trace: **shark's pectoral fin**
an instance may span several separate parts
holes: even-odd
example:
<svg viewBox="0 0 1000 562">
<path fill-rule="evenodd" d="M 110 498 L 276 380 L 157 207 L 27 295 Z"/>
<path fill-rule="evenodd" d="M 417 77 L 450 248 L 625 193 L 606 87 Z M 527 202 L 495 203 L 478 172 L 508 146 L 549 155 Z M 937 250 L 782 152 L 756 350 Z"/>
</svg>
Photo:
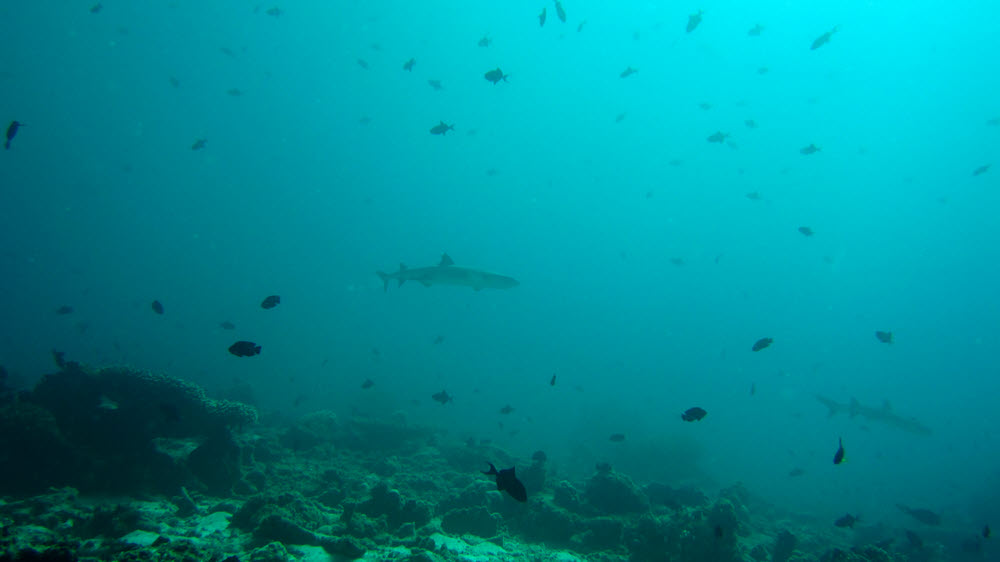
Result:
<svg viewBox="0 0 1000 562">
<path fill-rule="evenodd" d="M 420 282 L 424 287 L 428 287 L 432 286 L 432 283 L 430 281 L 426 280 L 421 280 Z"/>
</svg>

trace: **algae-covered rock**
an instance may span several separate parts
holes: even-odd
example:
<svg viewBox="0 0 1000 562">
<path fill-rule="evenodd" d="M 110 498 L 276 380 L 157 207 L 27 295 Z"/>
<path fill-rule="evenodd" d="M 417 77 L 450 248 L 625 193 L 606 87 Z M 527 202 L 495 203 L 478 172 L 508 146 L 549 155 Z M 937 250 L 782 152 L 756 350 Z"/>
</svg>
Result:
<svg viewBox="0 0 1000 562">
<path fill-rule="evenodd" d="M 64 436 L 51 412 L 35 404 L 15 401 L 0 406 L 0 494 L 20 497 L 43 491 L 50 486 L 73 483 L 84 460 Z"/>
<path fill-rule="evenodd" d="M 577 517 L 564 509 L 550 505 L 545 502 L 540 502 L 525 516 L 522 533 L 533 540 L 557 544 L 567 544 L 572 536 L 581 531 Z"/>
<path fill-rule="evenodd" d="M 201 482 L 205 484 L 210 494 L 220 496 L 226 496 L 241 477 L 240 449 L 233 439 L 229 432 L 220 432 L 210 437 L 190 454 L 187 463 L 191 471 Z"/>
<path fill-rule="evenodd" d="M 776 538 L 772 551 L 772 562 L 788 562 L 797 545 L 798 541 L 794 535 L 786 529 L 782 529 Z"/>
<path fill-rule="evenodd" d="M 395 530 L 404 523 L 411 522 L 418 526 L 422 526 L 429 522 L 433 514 L 431 505 L 425 502 L 408 499 L 404 499 L 398 491 L 390 489 L 385 481 L 382 481 L 372 488 L 369 498 L 357 505 L 357 511 L 374 518 L 385 516 L 390 530 Z"/>
<path fill-rule="evenodd" d="M 600 471 L 587 482 L 584 495 L 586 502 L 601 512 L 607 514 L 623 514 L 641 512 L 647 510 L 649 506 L 647 498 L 643 495 L 634 482 L 626 476 L 613 471 Z"/>
<path fill-rule="evenodd" d="M 316 536 L 293 521 L 275 512 L 262 519 L 253 532 L 255 539 L 262 541 L 277 541 L 287 544 L 312 545 L 318 544 Z"/>
<path fill-rule="evenodd" d="M 622 534 L 624 529 L 624 525 L 621 520 L 609 517 L 600 517 L 591 519 L 583 520 L 582 525 L 585 530 L 580 539 L 583 544 L 589 549 L 596 550 L 610 550 L 618 548 L 622 545 Z"/>
<path fill-rule="evenodd" d="M 553 496 L 553 502 L 558 506 L 573 512 L 580 512 L 582 503 L 580 498 L 580 494 L 573 485 L 566 481 L 560 481 L 556 487 Z"/>
<path fill-rule="evenodd" d="M 250 555 L 250 562 L 288 562 L 289 555 L 283 544 L 279 542 L 272 542 L 264 546 L 253 550 Z"/>
<path fill-rule="evenodd" d="M 701 491 L 693 487 L 680 488 L 676 489 L 664 484 L 653 482 L 644 487 L 644 491 L 650 502 L 655 505 L 662 505 L 674 509 L 681 509 L 687 507 L 700 507 L 708 504 L 709 498 Z"/>
<path fill-rule="evenodd" d="M 441 527 L 444 532 L 454 535 L 471 534 L 486 538 L 497 535 L 499 527 L 499 519 L 482 507 L 476 508 L 457 509 L 449 511 L 442 519 Z"/>
</svg>

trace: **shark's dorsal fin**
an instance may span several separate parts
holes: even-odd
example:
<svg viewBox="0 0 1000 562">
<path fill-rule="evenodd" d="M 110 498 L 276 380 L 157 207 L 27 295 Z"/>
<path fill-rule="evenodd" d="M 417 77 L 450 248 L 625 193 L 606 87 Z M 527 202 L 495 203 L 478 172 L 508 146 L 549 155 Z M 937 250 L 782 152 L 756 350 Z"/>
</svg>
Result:
<svg viewBox="0 0 1000 562">
<path fill-rule="evenodd" d="M 402 262 L 399 264 L 399 268 L 400 272 L 405 271 L 407 268 L 407 266 L 403 263 Z"/>
<path fill-rule="evenodd" d="M 447 253 L 443 253 L 439 265 L 439 267 L 449 266 L 454 265 L 454 262 Z"/>
</svg>

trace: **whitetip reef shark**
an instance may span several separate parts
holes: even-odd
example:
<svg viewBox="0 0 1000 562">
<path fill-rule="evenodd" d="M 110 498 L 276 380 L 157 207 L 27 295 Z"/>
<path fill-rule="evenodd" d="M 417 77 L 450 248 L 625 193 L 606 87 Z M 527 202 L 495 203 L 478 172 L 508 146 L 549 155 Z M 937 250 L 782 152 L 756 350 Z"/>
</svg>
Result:
<svg viewBox="0 0 1000 562">
<path fill-rule="evenodd" d="M 453 261 L 447 254 L 443 254 L 440 263 L 436 266 L 416 268 L 408 268 L 405 264 L 401 264 L 398 272 L 389 274 L 381 271 L 376 272 L 383 282 L 385 291 L 387 291 L 390 280 L 396 279 L 399 287 L 406 281 L 416 281 L 427 287 L 434 285 L 449 285 L 470 287 L 476 291 L 484 289 L 509 289 L 519 285 L 518 281 L 510 277 L 470 268 L 455 266 Z"/>
<path fill-rule="evenodd" d="M 816 395 L 817 400 L 829 408 L 829 416 L 833 416 L 838 413 L 845 412 L 852 418 L 859 416 L 869 421 L 876 422 L 911 433 L 921 435 L 930 435 L 932 430 L 916 419 L 902 417 L 894 413 L 889 403 L 885 402 L 881 408 L 874 408 L 860 404 L 855 398 L 851 398 L 850 403 L 842 404 L 821 395 Z"/>
</svg>

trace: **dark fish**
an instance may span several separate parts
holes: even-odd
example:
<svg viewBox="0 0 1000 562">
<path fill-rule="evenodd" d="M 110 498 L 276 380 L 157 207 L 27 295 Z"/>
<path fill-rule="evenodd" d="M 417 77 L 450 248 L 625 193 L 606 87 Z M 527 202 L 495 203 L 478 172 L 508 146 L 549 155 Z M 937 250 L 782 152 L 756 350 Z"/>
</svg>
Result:
<svg viewBox="0 0 1000 562">
<path fill-rule="evenodd" d="M 802 226 L 797 229 L 800 233 L 807 237 L 813 236 L 814 232 L 811 228 L 806 226 Z"/>
<path fill-rule="evenodd" d="M 454 400 L 453 397 L 449 395 L 446 391 L 443 390 L 439 392 L 432 395 L 432 399 L 442 404 L 442 405 Z"/>
<path fill-rule="evenodd" d="M 837 519 L 834 524 L 836 527 L 845 528 L 849 528 L 853 529 L 854 524 L 859 520 L 859 518 L 846 513 L 845 515 Z"/>
<path fill-rule="evenodd" d="M 237 341 L 228 348 L 230 353 L 238 357 L 248 357 L 250 356 L 259 355 L 261 351 L 261 346 L 249 341 Z"/>
<path fill-rule="evenodd" d="M 756 201 L 762 200 L 762 196 L 758 192 L 754 191 L 756 192 L 751 192 L 746 194 L 746 197 L 751 200 Z"/>
<path fill-rule="evenodd" d="M 433 341 L 433 344 L 436 345 L 443 343 L 445 341 L 445 337 L 442 335 L 437 335 Z"/>
<path fill-rule="evenodd" d="M 752 383 L 751 386 L 750 390 L 750 394 L 751 396 L 755 395 L 756 391 L 756 387 L 755 383 Z"/>
<path fill-rule="evenodd" d="M 361 116 L 363 117 L 359 118 L 359 123 L 362 125 L 366 125 L 370 124 L 371 120 L 372 119 L 368 116 Z"/>
<path fill-rule="evenodd" d="M 358 57 L 357 62 L 357 63 L 361 68 L 366 70 L 370 68 L 368 62 L 363 59 L 359 58 Z"/>
<path fill-rule="evenodd" d="M 917 534 L 910 530 L 906 530 L 905 533 L 907 539 L 912 547 L 918 550 L 923 548 L 923 542 L 921 538 Z"/>
<path fill-rule="evenodd" d="M 90 14 L 95 14 L 99 13 L 102 9 L 103 7 L 101 3 L 97 3 L 92 6 L 89 10 Z"/>
<path fill-rule="evenodd" d="M 224 321 L 219 324 L 219 327 L 225 330 L 231 330 L 235 329 L 235 324 L 229 321 Z"/>
<path fill-rule="evenodd" d="M 757 68 L 757 73 L 760 75 L 764 75 L 768 73 L 769 72 L 769 68 L 765 66 L 764 66 Z"/>
<path fill-rule="evenodd" d="M 488 463 L 490 467 L 490 471 L 482 472 L 486 475 L 496 475 L 497 491 L 505 491 L 513 498 L 518 501 L 523 502 L 527 502 L 527 493 L 525 487 L 516 477 L 514 467 L 498 471 L 492 463 Z"/>
<path fill-rule="evenodd" d="M 929 510 L 921 508 L 914 509 L 901 504 L 896 504 L 898 508 L 920 522 L 932 526 L 937 526 L 941 524 L 941 516 Z"/>
<path fill-rule="evenodd" d="M 277 306 L 281 301 L 280 295 L 272 295 L 265 298 L 261 303 L 261 308 L 266 309 L 271 309 Z"/>
<path fill-rule="evenodd" d="M 374 386 L 375 382 L 370 379 L 367 379 L 362 383 L 361 388 L 364 389 L 368 389 Z"/>
<path fill-rule="evenodd" d="M 557 375 L 553 374 L 550 381 L 550 386 L 554 386 L 556 382 L 556 376 Z"/>
<path fill-rule="evenodd" d="M 159 300 L 154 300 L 151 304 L 151 308 L 153 312 L 159 315 L 164 314 L 164 308 L 162 304 Z"/>
<path fill-rule="evenodd" d="M 430 133 L 434 135 L 444 135 L 450 130 L 454 130 L 454 125 L 448 125 L 441 120 L 438 125 L 436 125 L 430 129 Z"/>
<path fill-rule="evenodd" d="M 616 123 L 620 123 L 625 119 L 627 114 L 625 113 L 621 113 L 616 116 L 615 121 Z"/>
<path fill-rule="evenodd" d="M 67 315 L 73 313 L 74 311 L 73 307 L 68 305 L 63 305 L 58 308 L 54 311 L 58 315 Z"/>
<path fill-rule="evenodd" d="M 621 72 L 620 77 L 621 78 L 626 78 L 637 72 L 637 69 L 631 68 L 633 67 L 628 66 L 625 70 Z"/>
<path fill-rule="evenodd" d="M 805 473 L 804 469 L 800 468 L 796 467 L 798 468 L 794 468 L 789 472 L 788 476 L 791 477 L 798 477 L 804 475 Z"/>
<path fill-rule="evenodd" d="M 197 139 L 192 145 L 190 150 L 195 151 L 202 149 L 206 146 L 207 139 Z"/>
<path fill-rule="evenodd" d="M 495 69 L 489 71 L 484 74 L 485 79 L 491 82 L 495 85 L 502 80 L 506 82 L 509 75 L 505 75 L 499 67 Z"/>
<path fill-rule="evenodd" d="M 508 404 L 501 408 L 499 412 L 502 414 L 506 415 L 512 413 L 515 409 Z"/>
<path fill-rule="evenodd" d="M 10 149 L 11 142 L 17 134 L 19 128 L 25 125 L 15 120 L 10 123 L 6 131 L 5 149 Z"/>
<path fill-rule="evenodd" d="M 876 331 L 875 336 L 879 342 L 888 344 L 892 344 L 894 341 L 894 337 L 892 331 Z"/>
<path fill-rule="evenodd" d="M 229 48 L 227 47 L 220 47 L 219 51 L 230 57 L 234 58 L 236 57 L 236 53 Z"/>
<path fill-rule="evenodd" d="M 412 69 L 415 64 L 415 58 L 410 59 L 404 63 L 403 68 L 406 71 L 412 71 Z"/>
<path fill-rule="evenodd" d="M 824 33 L 818 37 L 814 40 L 811 46 L 811 50 L 815 50 L 829 42 L 832 37 L 832 35 L 838 31 L 838 26 L 836 26 L 832 29 Z"/>
<path fill-rule="evenodd" d="M 610 436 L 609 440 L 613 442 L 621 442 L 625 441 L 626 437 L 624 434 L 619 433 L 615 433 Z"/>
<path fill-rule="evenodd" d="M 560 1 L 558 0 L 554 0 L 555 8 L 557 16 L 561 22 L 566 23 L 566 14 Z"/>
<path fill-rule="evenodd" d="M 669 260 L 674 266 L 678 266 L 679 267 L 685 265 L 685 260 L 682 258 L 678 257 L 674 257 Z"/>
<path fill-rule="evenodd" d="M 51 353 L 55 363 L 58 368 L 62 369 L 66 366 L 67 362 L 65 359 L 65 352 L 58 351 L 53 349 Z"/>
<path fill-rule="evenodd" d="M 809 145 L 804 147 L 799 150 L 802 155 L 811 155 L 817 153 L 822 149 L 814 144 Z"/>
<path fill-rule="evenodd" d="M 540 27 L 544 25 L 546 21 L 546 8 L 542 7 L 544 8 L 538 16 Z"/>
<path fill-rule="evenodd" d="M 833 458 L 833 464 L 837 465 L 841 464 L 844 460 L 845 454 L 844 448 L 842 442 L 842 438 L 839 438 L 839 445 L 837 450 Z"/>
<path fill-rule="evenodd" d="M 577 32 L 581 32 L 583 28 L 586 23 L 586 20 L 584 20 L 579 23 L 577 28 Z"/>
<path fill-rule="evenodd" d="M 696 13 L 689 15 L 689 20 L 686 27 L 686 32 L 690 33 L 696 29 L 701 22 L 702 18 L 703 10 L 700 10 Z"/>
<path fill-rule="evenodd" d="M 180 86 L 180 81 L 176 77 L 170 76 L 168 79 L 172 87 L 177 88 Z"/>
<path fill-rule="evenodd" d="M 428 83 L 435 91 L 439 91 L 444 89 L 442 85 L 440 80 L 432 79 L 428 79 Z"/>
<path fill-rule="evenodd" d="M 986 124 L 989 126 L 1000 126 L 1000 117 L 995 117 L 987 120 Z"/>
<path fill-rule="evenodd" d="M 989 526 L 990 525 L 985 525 L 982 530 L 982 534 L 983 538 L 990 538 L 991 536 L 991 530 Z"/>
<path fill-rule="evenodd" d="M 749 119 L 745 120 L 745 125 L 749 128 L 757 128 L 758 125 L 756 123 L 753 119 Z"/>
<path fill-rule="evenodd" d="M 773 342 L 773 338 L 766 337 L 760 339 L 753 344 L 752 349 L 753 352 L 757 352 L 766 348 L 770 346 Z"/>
<path fill-rule="evenodd" d="M 484 35 L 478 42 L 478 46 L 481 47 L 489 47 L 492 42 L 492 39 L 487 36 L 489 35 Z"/>
<path fill-rule="evenodd" d="M 706 410 L 699 407 L 692 407 L 685 411 L 681 416 L 682 420 L 690 422 L 698 421 L 704 418 L 707 414 Z"/>
<path fill-rule="evenodd" d="M 988 165 L 983 165 L 976 168 L 972 173 L 973 176 L 978 176 L 988 171 L 991 165 L 987 164 Z"/>
<path fill-rule="evenodd" d="M 714 106 L 710 103 L 706 102 L 703 102 L 699 103 L 699 108 L 706 111 L 710 110 Z"/>
<path fill-rule="evenodd" d="M 721 132 L 722 131 L 717 131 L 717 132 L 707 137 L 707 141 L 711 143 L 723 143 L 726 138 L 730 136 L 729 134 Z"/>
<path fill-rule="evenodd" d="M 750 36 L 759 36 L 763 30 L 764 29 L 762 25 L 758 23 L 754 27 L 749 30 L 748 30 L 747 34 Z"/>
<path fill-rule="evenodd" d="M 239 97 L 243 95 L 243 93 L 240 89 L 236 88 L 232 88 L 228 90 L 227 89 L 227 94 L 233 97 Z"/>
<path fill-rule="evenodd" d="M 532 461 L 536 464 L 542 464 L 546 462 L 547 456 L 544 451 L 538 450 L 533 453 L 532 457 Z"/>
<path fill-rule="evenodd" d="M 279 17 L 283 12 L 280 8 L 276 7 L 273 7 L 264 12 L 268 15 L 274 17 Z"/>
</svg>

